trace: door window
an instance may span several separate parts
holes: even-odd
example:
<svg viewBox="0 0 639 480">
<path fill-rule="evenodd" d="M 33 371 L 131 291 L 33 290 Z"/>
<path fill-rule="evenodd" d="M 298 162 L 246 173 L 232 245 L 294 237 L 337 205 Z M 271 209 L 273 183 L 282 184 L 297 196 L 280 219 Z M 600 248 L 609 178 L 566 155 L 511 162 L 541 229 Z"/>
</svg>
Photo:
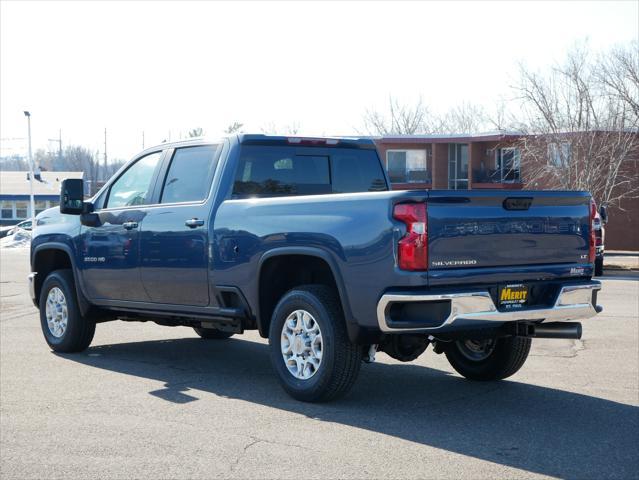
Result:
<svg viewBox="0 0 639 480">
<path fill-rule="evenodd" d="M 205 145 L 207 146 L 188 147 L 176 149 L 172 159 L 164 185 L 161 198 L 161 203 L 174 203 L 200 201 L 207 198 L 215 168 L 215 155 L 218 145 Z"/>
<path fill-rule="evenodd" d="M 110 189 L 109 195 L 106 204 L 106 208 L 116 208 L 148 204 L 150 200 L 150 196 L 152 192 L 152 182 L 161 157 L 161 152 L 156 152 L 143 157 L 137 161 L 122 174 L 113 184 Z"/>
</svg>

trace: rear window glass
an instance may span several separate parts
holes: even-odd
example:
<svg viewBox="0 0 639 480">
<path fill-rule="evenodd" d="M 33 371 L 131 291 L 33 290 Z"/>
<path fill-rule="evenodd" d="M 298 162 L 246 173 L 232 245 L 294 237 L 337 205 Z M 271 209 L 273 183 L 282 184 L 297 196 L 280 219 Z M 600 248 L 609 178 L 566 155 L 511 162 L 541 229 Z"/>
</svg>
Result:
<svg viewBox="0 0 639 480">
<path fill-rule="evenodd" d="M 332 185 L 334 193 L 350 193 L 372 191 L 382 191 L 387 190 L 386 180 L 378 157 L 374 151 L 368 150 L 356 150 L 354 151 L 344 151 L 331 155 Z"/>
<path fill-rule="evenodd" d="M 387 186 L 381 165 L 375 151 L 369 150 L 328 149 L 289 147 L 243 146 L 234 184 L 233 195 L 237 198 L 263 196 L 312 195 L 334 193 L 346 193 L 387 190 Z"/>
</svg>

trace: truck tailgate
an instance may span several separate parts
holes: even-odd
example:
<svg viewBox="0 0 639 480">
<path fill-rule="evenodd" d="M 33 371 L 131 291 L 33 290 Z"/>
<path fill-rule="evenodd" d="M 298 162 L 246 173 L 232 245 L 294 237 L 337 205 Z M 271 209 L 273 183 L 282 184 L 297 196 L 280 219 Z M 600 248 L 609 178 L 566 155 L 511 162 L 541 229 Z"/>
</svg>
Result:
<svg viewBox="0 0 639 480">
<path fill-rule="evenodd" d="M 475 191 L 430 191 L 428 201 L 428 214 L 429 264 L 431 270 L 482 267 L 511 267 L 546 264 L 588 263 L 590 224 L 589 207 L 590 195 L 584 192 L 536 191 Z"/>
</svg>

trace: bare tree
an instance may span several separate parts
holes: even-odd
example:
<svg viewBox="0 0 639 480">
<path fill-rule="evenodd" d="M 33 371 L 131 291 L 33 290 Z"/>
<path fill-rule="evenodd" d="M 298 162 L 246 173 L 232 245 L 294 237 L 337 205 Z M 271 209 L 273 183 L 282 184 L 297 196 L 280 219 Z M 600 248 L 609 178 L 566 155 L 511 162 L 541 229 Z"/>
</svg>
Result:
<svg viewBox="0 0 639 480">
<path fill-rule="evenodd" d="M 364 127 L 365 131 L 370 135 L 410 135 L 434 133 L 440 130 L 439 122 L 435 121 L 429 110 L 423 102 L 421 98 L 413 105 L 402 104 L 396 99 L 391 96 L 389 96 L 388 111 L 384 113 L 374 109 L 367 109 L 363 117 Z"/>
<path fill-rule="evenodd" d="M 28 163 L 25 157 L 18 155 L 10 155 L 12 156 L 4 157 L 0 158 L 0 171 L 23 171 L 28 170 Z M 34 156 L 35 159 L 35 153 Z"/>
<path fill-rule="evenodd" d="M 94 193 L 95 187 L 101 179 L 100 174 L 100 162 L 96 159 L 98 155 L 95 155 L 88 149 L 84 147 L 75 145 L 68 145 L 63 151 L 64 169 L 70 171 L 80 171 L 84 172 L 84 180 L 90 184 L 90 193 Z"/>
<path fill-rule="evenodd" d="M 297 135 L 300 130 L 300 126 L 299 122 L 294 122 L 290 124 L 279 126 L 272 121 L 265 124 L 260 127 L 261 132 L 265 134 L 274 135 Z"/>
<path fill-rule="evenodd" d="M 43 170 L 51 170 L 49 171 L 58 170 L 66 170 L 65 168 L 64 155 L 61 159 L 59 155 L 57 155 L 43 149 L 39 149 L 34 152 L 33 156 L 34 166 Z M 29 169 L 28 165 L 25 165 L 25 169 Z"/>
<path fill-rule="evenodd" d="M 106 180 L 113 176 L 126 162 L 125 160 L 117 159 L 115 160 L 110 160 L 106 166 L 102 165 L 102 178 Z"/>
<path fill-rule="evenodd" d="M 229 134 L 237 133 L 241 133 L 244 125 L 243 123 L 236 121 L 235 121 L 230 124 L 227 127 L 224 131 L 224 133 Z"/>
<path fill-rule="evenodd" d="M 190 129 L 187 135 L 191 138 L 200 137 L 204 135 L 204 132 L 202 128 L 200 127 Z"/>
<path fill-rule="evenodd" d="M 634 116 L 634 122 L 637 122 L 639 118 L 639 41 L 635 41 L 626 46 L 621 46 L 613 49 L 606 55 L 601 55 L 595 73 L 596 78 L 607 94 L 626 104 Z"/>
<path fill-rule="evenodd" d="M 637 78 L 637 65 L 628 73 L 629 64 L 625 64 L 626 57 L 609 56 L 595 61 L 585 45 L 571 51 L 563 64 L 556 66 L 546 74 L 532 72 L 524 66 L 520 66 L 520 80 L 516 88 L 520 96 L 526 131 L 520 142 L 526 182 L 530 187 L 540 183 L 551 188 L 590 191 L 599 204 L 618 205 L 621 199 L 639 197 L 639 182 L 637 165 L 639 150 L 639 136 L 637 118 L 633 111 L 639 84 L 634 80 L 635 93 L 631 93 L 633 78 Z M 620 75 L 626 87 L 619 89 Z"/>
<path fill-rule="evenodd" d="M 464 102 L 448 110 L 441 118 L 439 122 L 439 133 L 456 134 L 473 134 L 488 130 L 489 126 L 488 116 L 484 108 L 480 105 Z"/>
</svg>

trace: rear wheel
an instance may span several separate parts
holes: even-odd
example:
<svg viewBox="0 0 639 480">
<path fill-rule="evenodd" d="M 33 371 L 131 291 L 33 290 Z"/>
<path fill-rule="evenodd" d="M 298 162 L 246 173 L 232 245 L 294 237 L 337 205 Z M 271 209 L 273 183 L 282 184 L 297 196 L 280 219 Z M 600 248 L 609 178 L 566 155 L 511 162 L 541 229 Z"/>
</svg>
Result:
<svg viewBox="0 0 639 480">
<path fill-rule="evenodd" d="M 218 340 L 227 339 L 235 334 L 231 332 L 226 332 L 219 330 L 211 328 L 207 328 L 193 327 L 194 331 L 203 339 L 214 339 Z"/>
<path fill-rule="evenodd" d="M 299 286 L 285 294 L 276 307 L 270 324 L 269 339 L 272 364 L 284 389 L 293 397 L 299 400 L 311 402 L 327 401 L 340 397 L 348 392 L 356 380 L 362 360 L 361 348 L 349 341 L 338 297 L 330 288 L 322 285 Z"/>
<path fill-rule="evenodd" d="M 523 337 L 503 337 L 480 340 L 471 339 L 455 341 L 447 344 L 445 354 L 452 367 L 463 376 L 469 379 L 483 381 L 499 380 L 509 377 L 518 371 L 526 361 L 531 345 L 531 339 Z"/>
<path fill-rule="evenodd" d="M 89 317 L 83 317 L 78 306 L 73 275 L 71 270 L 66 269 L 55 271 L 49 274 L 43 282 L 39 303 L 41 326 L 45 339 L 53 351 L 67 353 L 84 351 L 90 344 L 95 332 L 95 320 Z"/>
</svg>

